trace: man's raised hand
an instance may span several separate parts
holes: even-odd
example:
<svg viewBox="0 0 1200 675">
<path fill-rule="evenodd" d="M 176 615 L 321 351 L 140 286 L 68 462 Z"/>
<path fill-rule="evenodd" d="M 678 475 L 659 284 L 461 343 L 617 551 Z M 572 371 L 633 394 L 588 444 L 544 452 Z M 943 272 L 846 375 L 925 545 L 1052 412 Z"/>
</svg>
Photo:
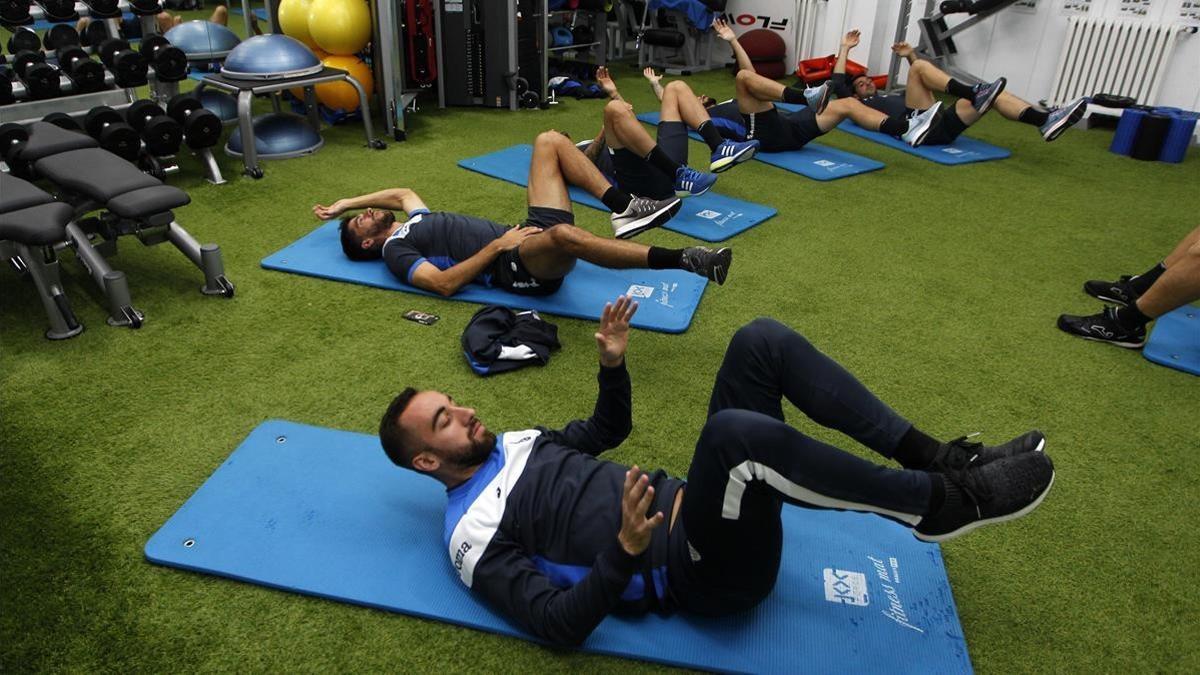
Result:
<svg viewBox="0 0 1200 675">
<path fill-rule="evenodd" d="M 860 41 L 860 31 L 856 29 L 846 33 L 841 42 L 842 46 L 848 49 L 856 47 Z"/>
<path fill-rule="evenodd" d="M 736 41 L 736 37 L 731 27 L 721 18 L 716 18 L 713 23 L 712 26 L 718 37 L 728 42 Z"/>
<path fill-rule="evenodd" d="M 604 65 L 597 68 L 595 77 L 597 82 L 609 97 L 613 98 L 617 97 L 618 90 L 608 70 Z"/>
<path fill-rule="evenodd" d="M 601 316 L 599 329 L 594 335 L 599 351 L 601 364 L 606 367 L 616 367 L 622 363 L 628 342 L 630 322 L 638 307 L 638 303 L 623 295 L 613 303 L 606 303 Z"/>
<path fill-rule="evenodd" d="M 891 50 L 900 57 L 907 58 L 913 53 L 913 48 L 908 42 L 898 42 L 892 45 Z"/>
<path fill-rule="evenodd" d="M 643 71 L 643 76 L 652 84 L 659 84 L 663 76 L 664 75 L 656 73 L 653 67 L 647 66 Z"/>
<path fill-rule="evenodd" d="M 618 539 L 623 549 L 632 556 L 640 555 L 648 548 L 653 531 L 664 521 L 664 515 L 660 510 L 647 519 L 646 514 L 653 503 L 654 488 L 649 485 L 649 478 L 635 465 L 626 472 L 622 500 L 622 525 L 618 535 Z"/>
</svg>

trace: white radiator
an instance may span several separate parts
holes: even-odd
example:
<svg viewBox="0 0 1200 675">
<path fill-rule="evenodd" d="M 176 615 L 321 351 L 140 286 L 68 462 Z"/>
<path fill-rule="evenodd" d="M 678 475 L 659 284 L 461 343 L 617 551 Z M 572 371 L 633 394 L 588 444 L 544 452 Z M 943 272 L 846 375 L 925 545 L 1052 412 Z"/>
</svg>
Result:
<svg viewBox="0 0 1200 675">
<path fill-rule="evenodd" d="M 794 49 L 795 61 L 813 56 L 816 48 L 816 33 L 817 29 L 819 0 L 796 0 L 796 13 L 794 26 L 795 34 L 795 42 Z"/>
<path fill-rule="evenodd" d="M 1069 17 L 1067 31 L 1049 104 L 1060 105 L 1082 96 L 1104 93 L 1130 96 L 1140 104 L 1154 104 L 1176 41 L 1182 29 L 1175 25 L 1132 20 L 1124 20 L 1089 17 Z"/>
</svg>

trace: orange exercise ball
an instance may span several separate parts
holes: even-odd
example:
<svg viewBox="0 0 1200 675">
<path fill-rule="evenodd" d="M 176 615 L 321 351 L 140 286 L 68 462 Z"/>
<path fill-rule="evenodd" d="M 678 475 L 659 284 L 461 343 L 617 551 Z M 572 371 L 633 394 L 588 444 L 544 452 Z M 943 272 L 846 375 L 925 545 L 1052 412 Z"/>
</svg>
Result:
<svg viewBox="0 0 1200 675">
<path fill-rule="evenodd" d="M 290 94 L 300 101 L 304 101 L 304 89 L 301 87 L 295 87 L 288 90 Z M 322 62 L 330 55 L 319 48 L 313 48 L 312 51 Z"/>
<path fill-rule="evenodd" d="M 320 103 L 331 109 L 347 111 L 358 110 L 360 103 L 357 92 L 352 85 L 344 81 L 331 82 L 315 86 L 316 95 Z M 373 75 L 370 67 L 356 56 L 330 55 L 322 59 L 325 66 L 344 70 L 361 85 L 369 98 L 373 92 Z"/>
</svg>

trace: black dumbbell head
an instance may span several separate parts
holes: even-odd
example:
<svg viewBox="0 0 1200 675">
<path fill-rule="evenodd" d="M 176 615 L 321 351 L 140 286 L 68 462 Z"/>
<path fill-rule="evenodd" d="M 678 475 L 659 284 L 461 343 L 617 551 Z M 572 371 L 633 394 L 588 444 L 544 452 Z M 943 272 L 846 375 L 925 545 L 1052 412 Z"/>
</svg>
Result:
<svg viewBox="0 0 1200 675">
<path fill-rule="evenodd" d="M 12 83 L 9 79 L 6 73 L 0 73 L 0 105 L 7 105 L 15 102 L 15 98 L 12 89 Z"/>
<path fill-rule="evenodd" d="M 140 51 L 144 54 L 151 58 L 155 50 L 163 46 L 169 46 L 170 42 L 166 38 L 161 35 L 152 35 L 143 38 L 140 44 Z"/>
<path fill-rule="evenodd" d="M 67 76 L 75 85 L 79 93 L 93 92 L 103 89 L 105 85 L 105 70 L 101 64 L 90 59 L 82 49 L 76 47 L 67 49 L 75 50 L 66 61 L 60 56 L 59 63 L 60 67 Z"/>
<path fill-rule="evenodd" d="M 9 151 L 16 143 L 28 140 L 29 135 L 28 131 L 24 126 L 14 123 L 5 123 L 0 126 L 0 154 L 7 158 Z"/>
<path fill-rule="evenodd" d="M 89 8 L 89 13 L 94 16 L 103 17 L 114 17 L 118 14 L 118 0 L 88 0 L 87 4 Z"/>
<path fill-rule="evenodd" d="M 31 65 L 44 62 L 45 58 L 43 53 L 39 51 L 22 50 L 14 54 L 12 64 L 13 69 L 18 75 L 23 77 L 26 71 Z"/>
<path fill-rule="evenodd" d="M 43 121 L 48 122 L 66 130 L 82 132 L 83 130 L 80 124 L 68 114 L 64 112 L 54 112 L 43 117 Z"/>
<path fill-rule="evenodd" d="M 29 0 L 0 0 L 0 22 L 10 25 L 18 25 L 26 22 L 29 18 Z"/>
<path fill-rule="evenodd" d="M 146 121 L 141 131 L 141 137 L 150 153 L 157 156 L 174 155 L 178 150 L 183 138 L 183 129 L 180 123 L 165 115 L 159 115 Z"/>
<path fill-rule="evenodd" d="M 148 120 L 152 118 L 165 115 L 162 109 L 153 100 L 143 99 L 133 102 L 125 111 L 125 121 L 136 130 L 141 131 Z"/>
<path fill-rule="evenodd" d="M 74 19 L 78 17 L 74 9 L 74 0 L 38 0 L 40 4 L 48 16 L 48 18 L 55 19 Z"/>
<path fill-rule="evenodd" d="M 141 139 L 139 134 L 130 126 L 122 122 L 117 122 L 104 127 L 96 138 L 102 148 L 130 161 L 136 160 L 141 149 Z"/>
<path fill-rule="evenodd" d="M 113 57 L 117 52 L 130 50 L 129 43 L 123 39 L 117 38 L 109 38 L 100 42 L 96 50 L 102 62 L 111 67 L 112 63 Z"/>
<path fill-rule="evenodd" d="M 33 99 L 43 99 L 56 97 L 60 94 L 61 90 L 59 69 L 49 64 L 42 62 L 28 64 L 22 74 L 22 80 L 25 84 L 28 96 Z"/>
<path fill-rule="evenodd" d="M 60 23 L 52 26 L 45 34 L 43 40 L 44 45 L 47 51 L 53 51 L 63 47 L 80 45 L 80 37 L 73 25 Z"/>
<path fill-rule="evenodd" d="M 108 106 L 97 106 L 88 111 L 84 118 L 84 127 L 89 135 L 97 137 L 106 125 L 111 125 L 123 122 L 122 116 L 115 110 Z"/>
<path fill-rule="evenodd" d="M 55 49 L 55 57 L 59 67 L 65 70 L 69 67 L 72 61 L 83 59 L 84 60 L 89 58 L 88 53 L 78 46 L 63 46 Z"/>
<path fill-rule="evenodd" d="M 186 142 L 189 147 L 197 150 L 214 146 L 218 141 L 224 128 L 220 119 L 215 113 L 201 107 L 192 111 L 183 123 Z"/>
<path fill-rule="evenodd" d="M 190 93 L 179 93 L 169 99 L 166 111 L 169 116 L 181 122 L 185 120 L 192 111 L 199 109 L 203 107 L 199 99 L 194 95 Z"/>
<path fill-rule="evenodd" d="M 188 65 L 187 56 L 181 49 L 168 44 L 157 48 L 154 52 L 153 63 L 157 79 L 166 82 L 177 82 L 186 78 Z"/>
<path fill-rule="evenodd" d="M 97 20 L 91 20 L 85 28 L 81 36 L 81 41 L 84 46 L 97 46 L 109 38 L 108 30 L 103 21 Z"/>
<path fill-rule="evenodd" d="M 15 54 L 23 50 L 36 51 L 40 51 L 42 46 L 41 41 L 35 31 L 27 27 L 19 27 L 13 34 L 8 41 L 8 49 L 10 53 Z"/>
</svg>

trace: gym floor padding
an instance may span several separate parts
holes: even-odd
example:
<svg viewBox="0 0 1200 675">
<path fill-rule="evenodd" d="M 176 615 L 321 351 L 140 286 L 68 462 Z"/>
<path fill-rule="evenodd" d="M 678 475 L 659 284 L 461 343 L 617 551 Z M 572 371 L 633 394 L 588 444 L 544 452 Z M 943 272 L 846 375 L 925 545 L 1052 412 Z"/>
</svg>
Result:
<svg viewBox="0 0 1200 675">
<path fill-rule="evenodd" d="M 713 190 L 703 195 L 684 199 L 680 210 L 663 228 L 710 242 L 722 241 L 763 222 L 777 214 L 774 208 L 725 196 Z M 495 178 L 526 187 L 532 154 L 532 145 L 522 144 L 484 155 L 460 160 L 458 166 Z M 569 186 L 568 192 L 572 201 L 609 213 L 609 209 L 599 200 L 578 187 Z"/>
<path fill-rule="evenodd" d="M 634 298 L 641 304 L 631 323 L 636 327 L 672 333 L 684 332 L 690 324 L 708 283 L 707 279 L 682 270 L 608 269 L 580 260 L 555 293 L 545 296 L 524 296 L 481 285 L 467 284 L 449 299 L 458 301 L 506 306 L 515 309 L 531 309 L 561 316 L 598 320 L 606 303 L 623 294 Z M 357 262 L 347 258 L 340 249 L 337 221 L 330 221 L 260 262 L 264 268 L 337 281 L 359 284 L 431 297 L 437 295 L 399 281 L 381 261 Z"/>
<path fill-rule="evenodd" d="M 1186 305 L 1158 318 L 1153 324 L 1149 338 L 1142 351 L 1144 356 L 1152 362 L 1195 375 L 1200 375 L 1200 305 Z"/>
<path fill-rule="evenodd" d="M 153 562 L 529 639 L 520 629 L 476 599 L 457 578 L 442 538 L 445 488 L 435 480 L 394 466 L 385 456 L 376 436 L 279 421 L 266 421 L 251 434 L 145 545 L 145 556 Z M 606 618 L 583 644 L 583 650 L 706 670 L 755 673 L 971 672 L 971 666 L 938 546 L 917 541 L 905 528 L 875 516 L 785 507 L 783 563 L 775 591 L 763 604 L 743 614 L 713 619 L 680 614 Z"/>
</svg>

